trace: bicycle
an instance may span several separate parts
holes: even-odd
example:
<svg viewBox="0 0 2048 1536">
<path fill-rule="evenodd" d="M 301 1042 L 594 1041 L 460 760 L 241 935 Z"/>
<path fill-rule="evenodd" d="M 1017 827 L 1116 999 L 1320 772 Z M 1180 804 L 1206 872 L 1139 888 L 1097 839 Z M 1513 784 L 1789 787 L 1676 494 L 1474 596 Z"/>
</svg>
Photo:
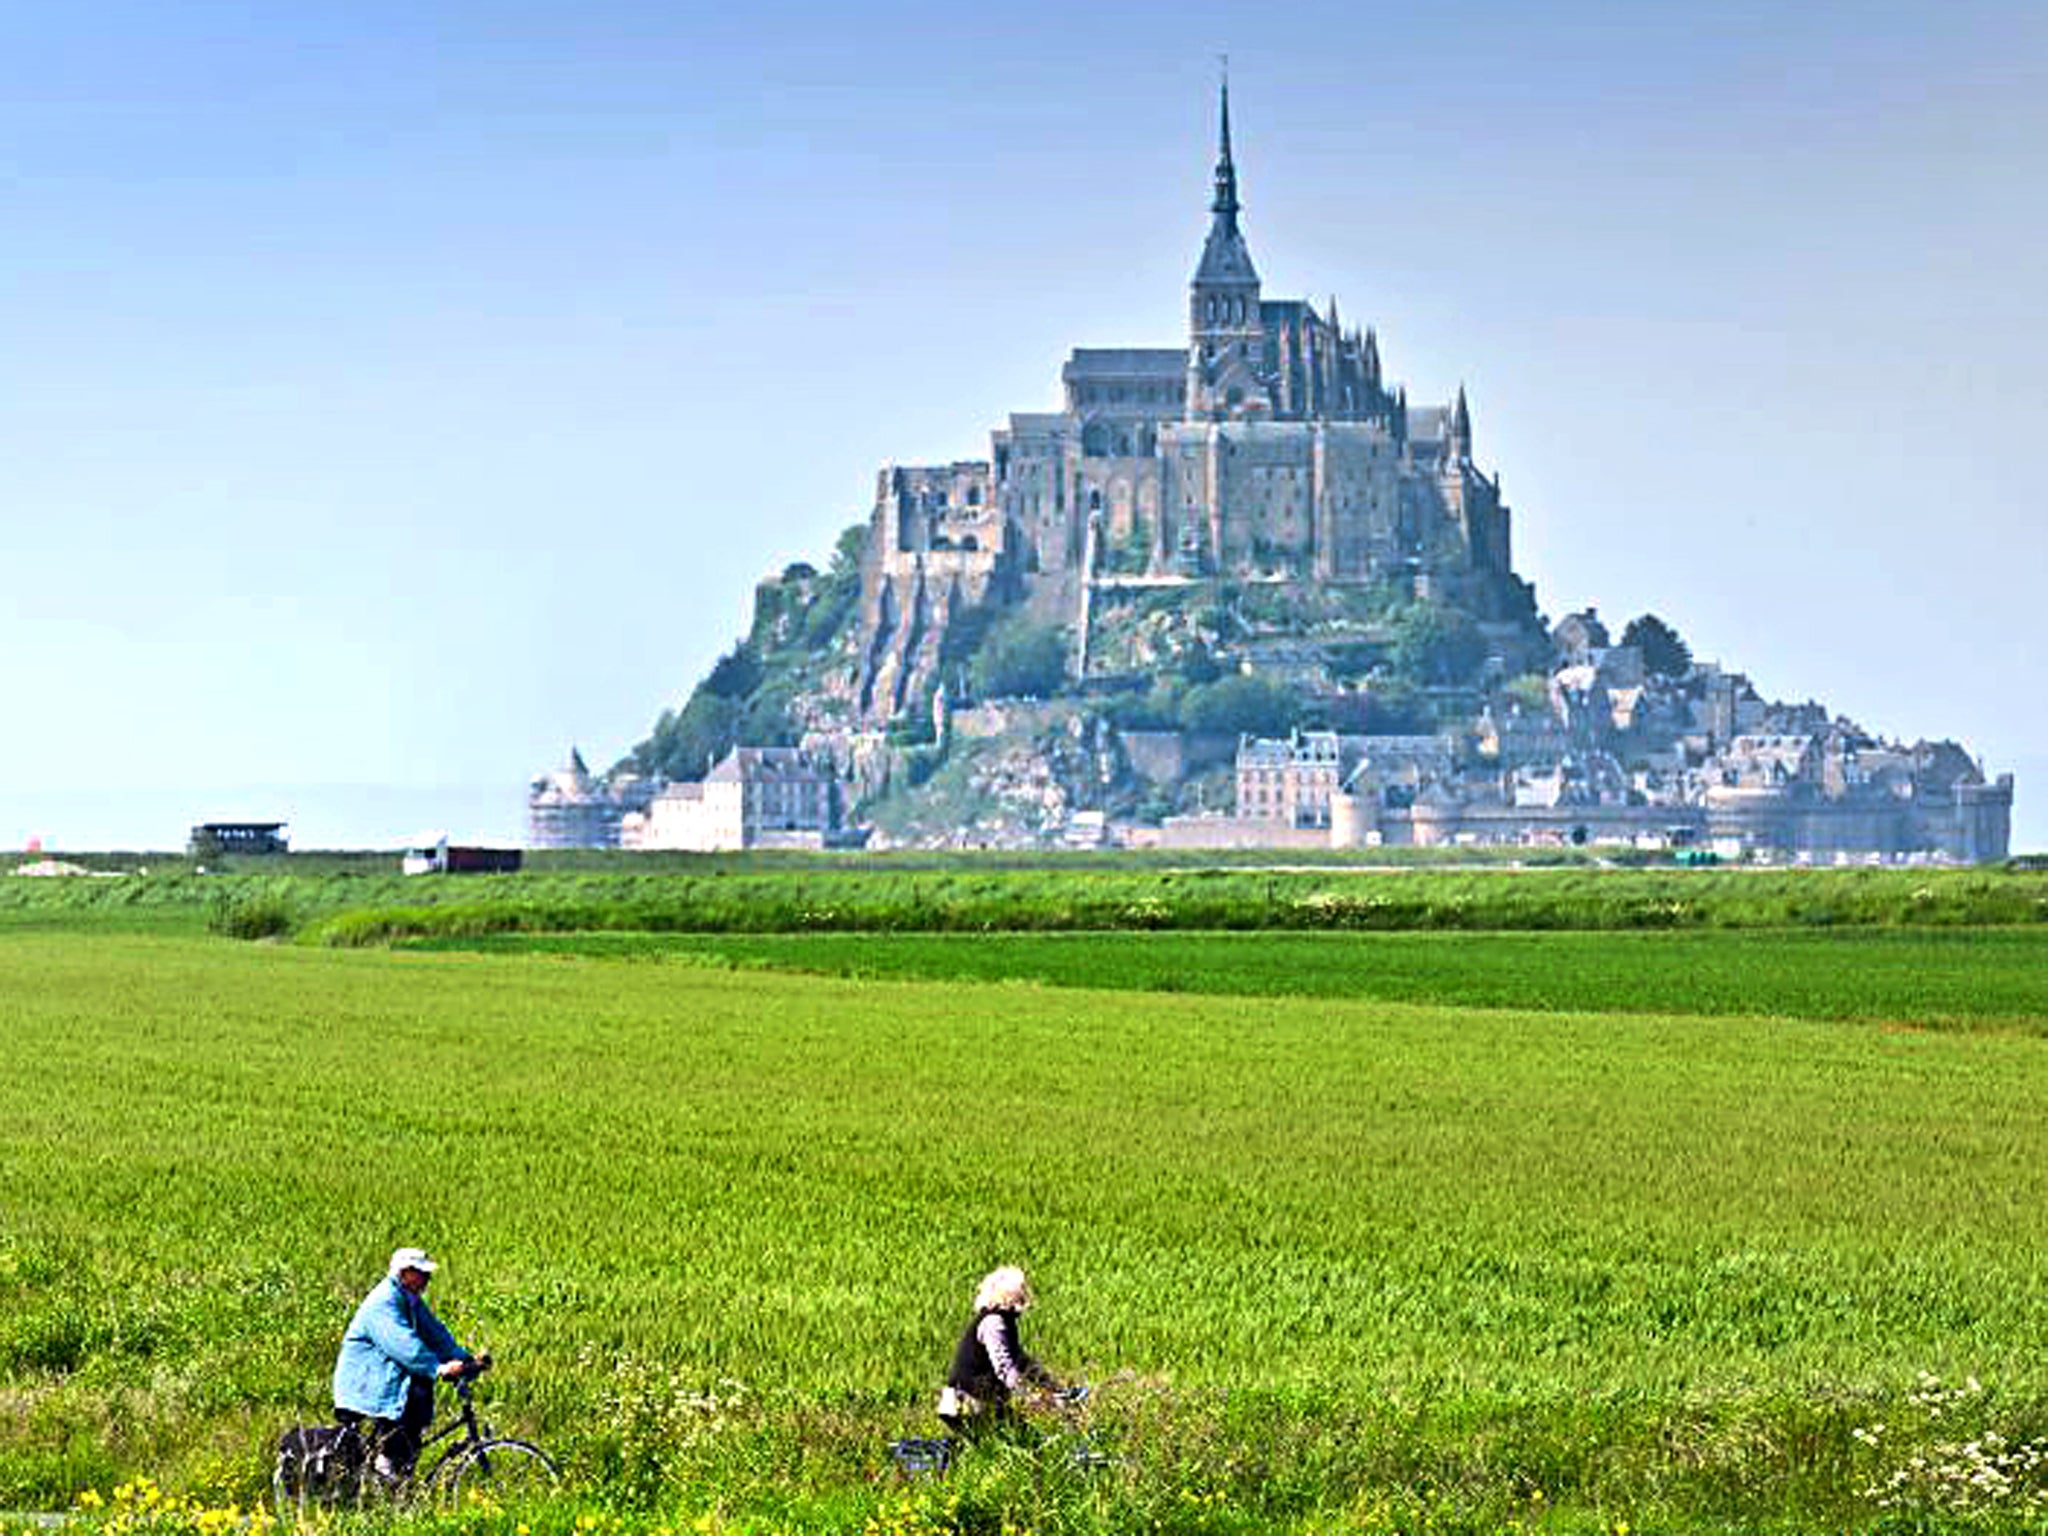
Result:
<svg viewBox="0 0 2048 1536">
<path fill-rule="evenodd" d="M 1079 1383 L 1044 1394 L 1043 1405 L 1053 1414 L 1053 1428 L 1031 1427 L 1022 1442 L 1035 1456 L 1056 1445 L 1064 1446 L 1066 1464 L 1074 1470 L 1088 1471 L 1112 1465 L 1112 1458 L 1095 1447 L 1085 1433 L 1087 1418 L 1086 1407 L 1093 1393 L 1089 1384 Z M 950 1435 L 943 1437 L 910 1437 L 889 1442 L 890 1461 L 897 1476 L 906 1479 L 947 1474 L 968 1443 Z M 1022 1425 L 1024 1420 L 1014 1418 L 1011 1422 Z"/>
<path fill-rule="evenodd" d="M 452 1508 L 481 1497 L 502 1505 L 551 1491 L 560 1480 L 553 1458 L 532 1442 L 500 1435 L 478 1417 L 473 1395 L 474 1379 L 492 1366 L 491 1357 L 485 1354 L 451 1381 L 460 1402 L 460 1415 L 423 1439 L 413 1473 L 394 1478 L 376 1472 L 372 1432 L 362 1419 L 344 1424 L 295 1427 L 280 1438 L 272 1479 L 273 1501 L 281 1517 L 302 1516 L 314 1508 L 357 1507 L 387 1499 L 395 1504 L 415 1501 Z M 430 1450 L 444 1446 L 427 1461 Z"/>
</svg>

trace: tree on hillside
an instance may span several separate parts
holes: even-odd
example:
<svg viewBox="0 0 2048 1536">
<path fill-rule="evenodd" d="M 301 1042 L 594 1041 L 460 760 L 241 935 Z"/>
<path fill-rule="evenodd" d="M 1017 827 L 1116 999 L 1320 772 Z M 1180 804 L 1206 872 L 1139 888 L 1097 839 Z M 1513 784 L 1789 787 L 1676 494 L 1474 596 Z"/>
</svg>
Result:
<svg viewBox="0 0 2048 1536">
<path fill-rule="evenodd" d="M 1068 643 L 1063 632 L 1056 627 L 1018 624 L 997 627 L 985 640 L 973 660 L 971 671 L 978 696 L 1042 698 L 1056 694 L 1066 682 Z"/>
<path fill-rule="evenodd" d="M 835 543 L 830 568 L 833 575 L 858 578 L 869 537 L 869 523 L 863 521 L 852 524 L 842 531 Z"/>
<path fill-rule="evenodd" d="M 762 677 L 762 669 L 759 657 L 751 647 L 742 642 L 718 659 L 700 686 L 702 692 L 724 699 L 735 700 L 743 698 L 757 687 Z"/>
<path fill-rule="evenodd" d="M 664 710 L 649 737 L 634 748 L 623 764 L 640 774 L 675 779 L 698 779 L 735 744 L 742 711 L 740 702 L 698 688 L 681 711 Z"/>
<path fill-rule="evenodd" d="M 1623 631 L 1621 645 L 1636 648 L 1641 652 L 1646 670 L 1653 675 L 1671 679 L 1681 679 L 1689 673 L 1692 663 L 1690 648 L 1673 627 L 1654 614 L 1647 613 L 1632 620 Z"/>
<path fill-rule="evenodd" d="M 1487 657 L 1487 642 L 1476 621 L 1462 609 L 1419 601 L 1402 609 L 1392 620 L 1391 658 L 1398 674 L 1426 686 L 1455 686 L 1470 682 Z"/>
<path fill-rule="evenodd" d="M 1204 640 L 1197 636 L 1188 641 L 1167 661 L 1167 669 L 1183 683 L 1189 685 L 1199 685 L 1211 683 L 1223 676 L 1223 667 Z"/>
<path fill-rule="evenodd" d="M 1189 689 L 1181 708 L 1181 724 L 1186 731 L 1197 734 L 1276 736 L 1285 732 L 1293 722 L 1296 708 L 1292 695 L 1275 684 L 1254 676 L 1237 674 Z"/>
<path fill-rule="evenodd" d="M 1434 729 L 1435 721 L 1427 701 L 1416 683 L 1402 676 L 1382 673 L 1369 680 L 1365 694 L 1367 708 L 1365 730 L 1369 734 L 1421 734 Z"/>
</svg>

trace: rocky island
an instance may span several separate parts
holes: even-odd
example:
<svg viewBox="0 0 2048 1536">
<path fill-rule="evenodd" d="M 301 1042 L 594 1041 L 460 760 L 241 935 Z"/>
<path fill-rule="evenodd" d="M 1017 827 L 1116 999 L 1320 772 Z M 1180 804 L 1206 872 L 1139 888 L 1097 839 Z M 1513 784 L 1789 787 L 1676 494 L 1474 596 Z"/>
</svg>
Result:
<svg viewBox="0 0 2048 1536">
<path fill-rule="evenodd" d="M 1716 858 L 1985 861 L 2006 856 L 2013 790 L 1952 741 L 1883 741 L 1820 704 L 1767 701 L 1738 673 L 1695 659 L 1673 626 L 1646 612 L 1614 634 L 1592 609 L 1549 623 L 1512 562 L 1511 517 L 1498 476 L 1480 469 L 1469 400 L 1417 405 L 1383 373 L 1377 330 L 1345 325 L 1336 306 L 1266 296 L 1244 236 L 1225 85 L 1208 229 L 1190 286 L 1183 346 L 1074 350 L 1062 370 L 1063 410 L 1010 415 L 981 459 L 881 469 L 871 517 L 845 531 L 824 569 L 798 562 L 758 586 L 751 630 L 621 763 L 596 776 L 577 758 L 532 782 L 528 811 L 533 844 L 715 849 L 768 846 L 1521 846 L 1622 844 Z"/>
</svg>

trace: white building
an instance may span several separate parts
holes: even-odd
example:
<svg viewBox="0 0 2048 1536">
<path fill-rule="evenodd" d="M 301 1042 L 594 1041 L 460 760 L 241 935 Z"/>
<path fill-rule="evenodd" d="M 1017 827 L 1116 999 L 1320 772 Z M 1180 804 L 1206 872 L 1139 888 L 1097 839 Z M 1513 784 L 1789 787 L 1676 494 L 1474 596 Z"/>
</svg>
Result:
<svg viewBox="0 0 2048 1536">
<path fill-rule="evenodd" d="M 837 828 L 837 785 L 831 773 L 797 748 L 736 747 L 700 781 L 671 784 L 653 797 L 643 818 L 628 818 L 622 838 L 626 846 L 646 850 L 734 851 L 755 848 L 819 848 Z"/>
</svg>

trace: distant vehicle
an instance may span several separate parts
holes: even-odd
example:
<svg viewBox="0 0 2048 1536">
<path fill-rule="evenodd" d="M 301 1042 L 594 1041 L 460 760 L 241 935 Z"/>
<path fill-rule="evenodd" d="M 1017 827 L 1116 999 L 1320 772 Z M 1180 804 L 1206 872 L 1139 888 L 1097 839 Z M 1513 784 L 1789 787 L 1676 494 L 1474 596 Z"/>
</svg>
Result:
<svg viewBox="0 0 2048 1536">
<path fill-rule="evenodd" d="M 509 873 L 519 871 L 522 863 L 522 850 L 472 846 L 450 845 L 444 837 L 434 843 L 408 848 L 403 857 L 401 870 L 407 875 L 462 873 Z"/>
</svg>

